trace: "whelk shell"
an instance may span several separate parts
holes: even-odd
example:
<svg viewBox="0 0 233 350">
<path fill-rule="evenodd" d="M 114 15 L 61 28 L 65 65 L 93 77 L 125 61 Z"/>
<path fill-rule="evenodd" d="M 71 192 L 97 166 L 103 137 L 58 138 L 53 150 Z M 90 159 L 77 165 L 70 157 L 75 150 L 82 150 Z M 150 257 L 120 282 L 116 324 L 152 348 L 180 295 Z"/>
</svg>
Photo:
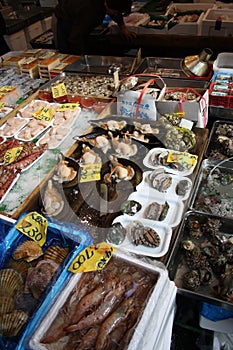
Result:
<svg viewBox="0 0 233 350">
<path fill-rule="evenodd" d="M 28 262 L 30 262 L 38 258 L 43 255 L 43 251 L 42 249 L 36 242 L 32 241 L 25 241 L 25 242 L 18 246 L 12 256 L 15 260 L 18 260 L 23 259 Z"/>
<path fill-rule="evenodd" d="M 1 315 L 0 320 L 0 333 L 7 337 L 12 337 L 17 335 L 20 331 L 27 321 L 29 316 L 23 311 L 21 310 L 15 310 L 11 312 L 6 314 Z"/>
<path fill-rule="evenodd" d="M 23 279 L 21 275 L 16 271 L 12 269 L 2 269 L 0 272 L 0 287 L 1 295 L 13 296 L 15 293 L 17 291 L 21 289 L 23 285 Z"/>
</svg>

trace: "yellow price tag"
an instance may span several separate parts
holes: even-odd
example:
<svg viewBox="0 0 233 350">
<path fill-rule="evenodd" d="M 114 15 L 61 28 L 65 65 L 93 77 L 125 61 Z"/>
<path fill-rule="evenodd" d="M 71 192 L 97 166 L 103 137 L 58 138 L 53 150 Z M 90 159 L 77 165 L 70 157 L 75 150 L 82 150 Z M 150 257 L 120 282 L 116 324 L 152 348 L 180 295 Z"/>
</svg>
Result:
<svg viewBox="0 0 233 350">
<path fill-rule="evenodd" d="M 168 153 L 167 162 L 170 163 L 177 163 L 181 164 L 184 169 L 190 169 L 196 165 L 198 157 L 199 156 L 195 155 L 185 152 L 170 152 Z"/>
<path fill-rule="evenodd" d="M 94 164 L 87 164 L 83 165 L 82 169 L 81 170 L 80 183 L 83 182 L 96 181 L 100 180 L 101 176 L 100 172 L 101 172 L 102 163 L 96 163 Z"/>
<path fill-rule="evenodd" d="M 77 103 L 66 103 L 61 105 L 60 106 L 59 108 L 58 106 L 57 112 L 63 112 L 67 110 L 75 111 L 79 106 L 79 104 Z"/>
<path fill-rule="evenodd" d="M 77 273 L 87 272 L 91 271 L 102 270 L 107 264 L 110 260 L 116 248 L 105 242 L 102 242 L 95 245 L 87 247 L 81 252 L 78 255 L 73 261 L 69 267 L 68 269 L 70 272 Z"/>
<path fill-rule="evenodd" d="M 66 88 L 64 83 L 61 83 L 57 85 L 52 87 L 52 95 L 54 99 L 55 97 L 55 99 L 60 97 L 63 96 L 67 95 L 67 93 Z"/>
<path fill-rule="evenodd" d="M 32 212 L 28 214 L 21 220 L 15 225 L 15 228 L 25 235 L 30 238 L 41 246 L 43 246 L 46 241 L 46 239 L 48 223 L 47 219 L 43 217 L 43 216 L 36 212 Z"/>
<path fill-rule="evenodd" d="M 46 107 L 42 107 L 38 109 L 33 115 L 33 117 L 37 119 L 47 121 L 45 122 L 50 122 L 52 119 L 54 115 L 54 110 L 55 109 Z"/>
<path fill-rule="evenodd" d="M 15 161 L 16 161 L 23 149 L 23 146 L 19 146 L 21 147 L 15 147 L 10 149 L 5 152 L 4 157 L 4 165 L 6 165 L 6 166 L 14 162 Z"/>
<path fill-rule="evenodd" d="M 5 102 L 0 102 L 0 113 L 6 104 Z"/>
<path fill-rule="evenodd" d="M 13 86 L 4 85 L 6 86 L 2 86 L 0 89 L 1 92 L 7 93 L 14 90 L 16 88 Z"/>
</svg>

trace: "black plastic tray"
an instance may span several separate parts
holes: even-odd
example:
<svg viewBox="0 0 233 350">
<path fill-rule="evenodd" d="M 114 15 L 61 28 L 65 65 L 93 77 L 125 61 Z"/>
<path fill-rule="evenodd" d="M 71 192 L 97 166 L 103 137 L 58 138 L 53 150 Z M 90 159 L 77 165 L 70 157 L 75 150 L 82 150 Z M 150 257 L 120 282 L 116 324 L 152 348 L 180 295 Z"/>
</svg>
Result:
<svg viewBox="0 0 233 350">
<path fill-rule="evenodd" d="M 224 274 L 220 273 L 223 266 L 217 268 L 215 265 L 216 261 L 220 263 L 223 254 L 226 258 L 226 253 L 223 248 L 224 246 L 216 237 L 224 238 L 226 240 L 232 237 L 232 232 L 233 220 L 217 216 L 200 213 L 193 211 L 189 211 L 185 215 L 179 230 L 174 246 L 167 264 L 170 279 L 174 281 L 178 289 L 178 294 L 184 295 L 203 302 L 205 301 L 209 303 L 213 304 L 233 310 L 233 300 L 231 294 L 231 300 L 227 298 L 225 299 L 224 295 L 227 294 L 227 287 L 229 284 L 229 293 L 232 287 L 232 264 L 231 267 L 231 282 L 224 279 Z M 195 290 L 188 289 L 184 284 L 184 275 L 186 272 L 195 270 L 201 273 L 203 278 L 205 269 L 209 268 L 209 265 L 212 276 L 210 283 L 202 284 Z M 187 240 L 191 241 L 196 245 L 201 246 L 201 255 L 203 259 L 202 264 L 200 258 L 196 258 L 191 261 L 193 261 L 191 266 L 187 266 L 187 258 L 185 249 L 183 247 L 183 243 Z M 213 220 L 214 223 L 219 222 L 220 226 L 215 235 L 212 236 L 206 232 L 203 233 L 205 224 L 207 224 L 208 220 Z M 194 229 L 190 230 L 193 221 L 197 222 L 195 227 L 199 226 L 200 231 L 203 235 L 197 238 L 189 232 L 196 232 Z M 204 247 L 213 247 L 212 257 L 207 255 L 208 249 L 205 253 Z M 214 249 L 219 253 L 214 257 Z M 203 265 L 206 258 L 206 266 Z M 216 229 L 216 224 L 212 229 Z"/>
<path fill-rule="evenodd" d="M 224 120 L 220 121 L 215 121 L 212 127 L 209 138 L 205 153 L 205 157 L 208 158 L 213 158 L 222 160 L 224 159 L 228 159 L 233 161 L 233 155 L 232 150 L 231 152 L 228 145 L 227 147 L 227 140 L 220 142 L 218 136 L 227 137 L 227 139 L 232 140 L 233 138 L 233 120 L 232 122 L 228 121 L 222 121 Z M 231 131 L 232 129 L 231 133 L 226 134 L 224 133 L 218 133 L 220 132 L 220 128 L 225 127 L 230 127 Z"/>
</svg>

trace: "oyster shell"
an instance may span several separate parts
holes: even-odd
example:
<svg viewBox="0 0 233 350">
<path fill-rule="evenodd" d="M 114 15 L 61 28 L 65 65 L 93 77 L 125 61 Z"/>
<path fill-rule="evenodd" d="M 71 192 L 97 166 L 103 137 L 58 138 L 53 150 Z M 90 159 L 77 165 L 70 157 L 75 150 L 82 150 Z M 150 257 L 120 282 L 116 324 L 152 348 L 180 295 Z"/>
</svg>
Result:
<svg viewBox="0 0 233 350">
<path fill-rule="evenodd" d="M 0 272 L 0 287 L 1 295 L 12 296 L 14 296 L 15 293 L 23 287 L 23 279 L 21 275 L 16 271 L 12 269 L 2 269 Z"/>
<path fill-rule="evenodd" d="M 29 317 L 28 314 L 21 310 L 15 310 L 11 312 L 1 315 L 0 320 L 0 333 L 7 337 L 12 337 L 17 335 L 26 323 Z"/>
<path fill-rule="evenodd" d="M 135 215 L 142 207 L 140 203 L 136 201 L 132 200 L 128 200 L 124 202 L 123 202 L 120 209 L 124 214 L 127 214 L 131 216 Z"/>
<path fill-rule="evenodd" d="M 36 242 L 32 241 L 26 241 L 17 247 L 12 256 L 14 258 L 12 259 L 18 260 L 23 259 L 28 262 L 30 262 L 38 258 L 43 255 L 43 251 L 42 249 Z"/>
<path fill-rule="evenodd" d="M 167 202 L 163 203 L 165 204 L 160 204 L 156 202 L 153 202 L 146 208 L 145 213 L 145 218 L 158 221 L 163 221 L 165 218 L 169 209 L 169 206 Z"/>
<path fill-rule="evenodd" d="M 126 230 L 122 225 L 121 223 L 114 223 L 108 230 L 108 232 L 106 238 L 109 243 L 112 243 L 117 245 L 121 244 L 124 240 L 126 236 Z"/>
<path fill-rule="evenodd" d="M 61 195 L 58 190 L 54 185 L 52 180 L 48 180 L 47 186 L 44 192 L 42 202 L 43 200 L 43 206 L 42 211 L 45 215 L 52 216 L 56 216 L 61 213 L 64 207 L 64 201 Z"/>
<path fill-rule="evenodd" d="M 135 245 L 143 245 L 145 246 L 154 248 L 159 246 L 161 241 L 159 234 L 153 229 L 154 228 L 144 226 L 140 221 L 133 221 L 129 226 L 129 234 L 133 241 Z"/>
<path fill-rule="evenodd" d="M 177 183 L 176 188 L 175 190 L 177 195 L 183 197 L 184 197 L 189 190 L 190 190 L 191 185 L 189 181 L 187 180 L 182 180 Z"/>
</svg>

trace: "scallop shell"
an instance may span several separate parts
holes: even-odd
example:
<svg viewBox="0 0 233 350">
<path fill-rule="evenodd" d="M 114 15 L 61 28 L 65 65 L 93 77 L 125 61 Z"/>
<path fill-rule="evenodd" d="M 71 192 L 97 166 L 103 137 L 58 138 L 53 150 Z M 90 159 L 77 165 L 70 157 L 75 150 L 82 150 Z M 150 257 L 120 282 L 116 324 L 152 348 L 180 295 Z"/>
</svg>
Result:
<svg viewBox="0 0 233 350">
<path fill-rule="evenodd" d="M 28 262 L 32 261 L 43 255 L 43 251 L 42 249 L 36 242 L 32 241 L 25 241 L 25 242 L 18 246 L 12 256 L 15 260 L 23 259 L 27 261 Z"/>
<path fill-rule="evenodd" d="M 69 248 L 65 248 L 57 246 L 50 246 L 46 251 L 44 257 L 45 260 L 48 259 L 52 260 L 58 264 L 62 264 L 69 252 Z"/>
<path fill-rule="evenodd" d="M 23 279 L 21 275 L 16 271 L 12 269 L 2 269 L 0 272 L 0 287 L 1 295 L 13 296 L 15 293 L 17 291 L 21 289 L 23 285 Z"/>
<path fill-rule="evenodd" d="M 14 307 L 14 301 L 12 297 L 10 296 L 4 295 L 0 295 L 0 315 L 5 313 L 9 313 L 9 312 L 13 311 Z"/>
<path fill-rule="evenodd" d="M 27 262 L 23 260 L 19 261 L 16 261 L 12 259 L 8 261 L 7 268 L 10 268 L 15 270 L 20 273 L 23 277 L 24 278 L 26 278 L 28 269 L 31 266 L 30 263 Z"/>
<path fill-rule="evenodd" d="M 0 333 L 7 337 L 12 337 L 17 335 L 20 331 L 27 321 L 29 316 L 23 311 L 19 310 L 15 310 L 11 312 L 6 314 L 3 314 L 0 319 Z"/>
</svg>

